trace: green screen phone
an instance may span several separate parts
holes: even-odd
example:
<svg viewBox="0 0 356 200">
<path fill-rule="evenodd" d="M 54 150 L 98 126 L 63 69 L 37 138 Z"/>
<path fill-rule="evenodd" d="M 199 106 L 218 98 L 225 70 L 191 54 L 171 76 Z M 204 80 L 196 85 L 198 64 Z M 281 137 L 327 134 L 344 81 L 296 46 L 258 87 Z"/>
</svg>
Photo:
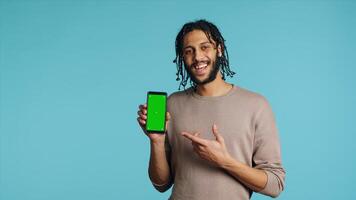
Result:
<svg viewBox="0 0 356 200">
<path fill-rule="evenodd" d="M 146 131 L 149 133 L 164 133 L 165 131 L 166 111 L 167 97 L 167 93 L 163 92 L 157 92 L 149 91 L 147 94 L 147 114 L 146 127 Z"/>
</svg>

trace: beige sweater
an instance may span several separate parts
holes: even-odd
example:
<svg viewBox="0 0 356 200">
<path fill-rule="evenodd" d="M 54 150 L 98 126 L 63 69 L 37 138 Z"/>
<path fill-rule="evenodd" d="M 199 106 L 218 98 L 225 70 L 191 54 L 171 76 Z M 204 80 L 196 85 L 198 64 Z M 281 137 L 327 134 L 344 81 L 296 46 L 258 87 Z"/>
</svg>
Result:
<svg viewBox="0 0 356 200">
<path fill-rule="evenodd" d="M 237 86 L 235 86 L 226 95 L 215 97 L 200 96 L 190 88 L 186 91 L 181 91 L 171 94 L 168 99 L 168 110 L 171 115 L 171 120 L 168 126 L 166 141 L 166 150 L 171 170 L 172 181 L 169 184 L 161 186 L 154 185 L 156 189 L 162 192 L 166 191 L 173 185 L 172 193 L 169 200 L 246 200 L 251 198 L 252 191 L 226 172 L 204 160 L 194 153 L 191 142 L 179 134 L 183 131 L 194 132 L 199 132 L 201 137 L 207 139 L 216 139 L 212 133 L 212 127 L 215 122 L 218 126 L 219 132 L 224 138 L 229 152 L 235 159 L 252 167 L 265 170 L 268 176 L 268 181 L 266 186 L 260 193 L 274 197 L 278 196 L 284 187 L 285 172 L 281 164 L 280 143 L 273 113 L 266 99 L 260 95 Z"/>
</svg>

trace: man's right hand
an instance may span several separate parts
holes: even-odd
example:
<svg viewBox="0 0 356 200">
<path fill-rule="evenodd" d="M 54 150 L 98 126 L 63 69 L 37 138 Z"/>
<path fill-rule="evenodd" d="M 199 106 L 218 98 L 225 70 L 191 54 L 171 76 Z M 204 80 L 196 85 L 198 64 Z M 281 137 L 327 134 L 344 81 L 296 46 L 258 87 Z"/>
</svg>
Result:
<svg viewBox="0 0 356 200">
<path fill-rule="evenodd" d="M 148 133 L 146 130 L 147 111 L 147 105 L 145 104 L 141 104 L 143 105 L 139 105 L 138 115 L 137 120 L 143 131 L 149 138 L 153 143 L 164 143 L 165 137 L 165 133 Z M 170 121 L 170 115 L 168 111 L 166 114 L 166 123 L 165 125 L 167 130 L 169 119 Z"/>
</svg>

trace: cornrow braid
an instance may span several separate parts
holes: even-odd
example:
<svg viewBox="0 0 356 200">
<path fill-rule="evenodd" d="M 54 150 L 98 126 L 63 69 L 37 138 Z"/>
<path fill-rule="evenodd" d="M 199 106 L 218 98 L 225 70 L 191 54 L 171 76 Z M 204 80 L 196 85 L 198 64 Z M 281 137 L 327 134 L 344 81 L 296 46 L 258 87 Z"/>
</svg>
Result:
<svg viewBox="0 0 356 200">
<path fill-rule="evenodd" d="M 185 35 L 194 30 L 200 30 L 204 32 L 207 36 L 210 42 L 215 42 L 218 48 L 219 44 L 222 50 L 222 54 L 221 57 L 217 57 L 217 62 L 219 62 L 220 71 L 222 75 L 223 80 L 225 80 L 226 76 L 233 77 L 236 73 L 231 70 L 229 64 L 229 59 L 226 45 L 225 44 L 225 40 L 216 26 L 210 22 L 203 19 L 192 22 L 189 22 L 183 25 L 182 29 L 181 29 L 176 37 L 175 44 L 176 57 L 173 61 L 176 65 L 177 70 L 176 77 L 177 75 L 176 81 L 181 81 L 178 89 L 179 91 L 182 85 L 184 89 L 184 91 L 187 84 L 188 80 L 190 80 L 190 85 L 196 88 L 196 84 L 191 80 L 187 72 L 183 67 L 184 63 L 183 56 L 183 42 Z"/>
</svg>

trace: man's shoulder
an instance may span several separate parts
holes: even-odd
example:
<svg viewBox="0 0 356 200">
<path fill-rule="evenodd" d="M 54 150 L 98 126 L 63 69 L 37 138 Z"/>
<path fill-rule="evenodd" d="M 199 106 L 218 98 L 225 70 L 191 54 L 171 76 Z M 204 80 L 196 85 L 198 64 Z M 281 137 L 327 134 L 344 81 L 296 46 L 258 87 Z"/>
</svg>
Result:
<svg viewBox="0 0 356 200">
<path fill-rule="evenodd" d="M 240 101 L 244 101 L 246 103 L 251 105 L 251 104 L 256 106 L 257 105 L 261 105 L 268 104 L 268 101 L 266 97 L 260 93 L 259 93 L 255 91 L 250 90 L 240 86 L 235 86 L 237 89 L 235 95 Z"/>
<path fill-rule="evenodd" d="M 250 90 L 240 86 L 235 86 L 237 89 L 239 95 L 245 98 L 254 99 L 265 99 L 265 97 L 261 94 L 255 91 Z"/>
<path fill-rule="evenodd" d="M 177 99 L 184 98 L 188 97 L 191 93 L 192 91 L 192 87 L 188 88 L 182 91 L 176 91 L 172 93 L 168 96 L 168 100 L 173 100 Z"/>
</svg>

